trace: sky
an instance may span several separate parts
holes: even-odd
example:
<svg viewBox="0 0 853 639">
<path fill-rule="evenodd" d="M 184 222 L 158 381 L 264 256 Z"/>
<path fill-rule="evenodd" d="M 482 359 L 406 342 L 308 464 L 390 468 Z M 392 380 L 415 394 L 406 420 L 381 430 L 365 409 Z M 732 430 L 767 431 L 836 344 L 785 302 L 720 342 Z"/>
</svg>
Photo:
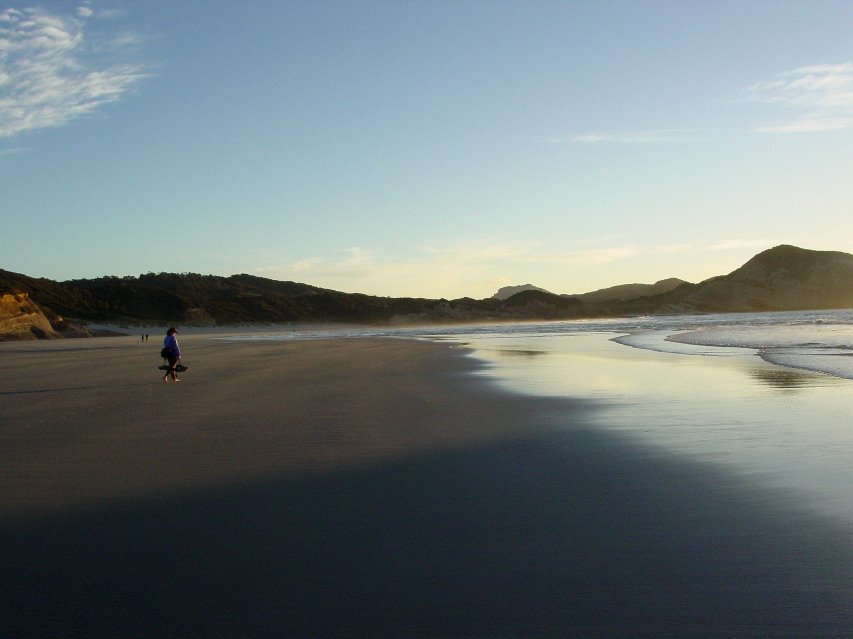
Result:
<svg viewBox="0 0 853 639">
<path fill-rule="evenodd" d="M 615 0 L 179 1 L 95 0 L 0 3 L 0 269 L 58 280 L 166 272 L 224 275 L 246 273 L 354 293 L 435 298 L 489 297 L 502 286 L 528 284 L 567 294 L 676 277 L 695 282 L 733 271 L 758 252 L 780 244 L 853 253 L 853 3 L 849 0 Z"/>
</svg>

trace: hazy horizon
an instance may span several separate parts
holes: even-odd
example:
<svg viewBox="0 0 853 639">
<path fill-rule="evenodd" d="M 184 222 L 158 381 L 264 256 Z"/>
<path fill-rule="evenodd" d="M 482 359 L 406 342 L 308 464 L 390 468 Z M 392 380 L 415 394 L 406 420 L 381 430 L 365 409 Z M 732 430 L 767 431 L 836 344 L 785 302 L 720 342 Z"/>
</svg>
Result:
<svg viewBox="0 0 853 639">
<path fill-rule="evenodd" d="M 483 298 L 492 297 L 505 288 L 521 288 L 532 286 L 557 295 L 580 295 L 610 288 L 616 288 L 620 286 L 645 285 L 653 285 L 666 280 L 676 279 L 695 284 L 706 280 L 691 281 L 675 276 L 659 280 L 646 282 L 634 281 L 627 281 L 609 285 L 590 290 L 569 292 L 565 291 L 545 289 L 531 282 L 512 284 L 504 284 L 499 286 L 490 294 L 484 295 Z M 242 275 L 254 275 L 247 273 L 235 273 L 224 275 L 220 275 L 208 273 L 200 273 L 192 271 L 171 272 L 157 271 L 149 271 L 145 273 L 133 274 L 116 274 L 112 273 L 84 278 L 64 278 L 54 281 L 65 282 L 81 279 L 120 278 L 139 278 L 149 274 L 173 273 L 179 275 L 190 274 L 204 276 L 236 277 Z M 297 281 L 296 284 L 303 284 L 320 288 L 332 288 L 319 286 L 308 281 Z M 352 291 L 337 289 L 338 292 L 359 294 L 363 291 Z M 711 279 L 729 274 L 728 272 L 718 274 L 704 279 Z M 278 281 L 293 281 L 291 280 L 281 280 L 280 278 L 268 277 L 267 279 Z M 390 297 L 425 297 L 412 295 L 389 296 Z M 447 298 L 447 296 L 439 296 L 431 299 Z M 19 273 L 26 276 L 34 277 L 27 273 Z M 13 272 L 17 272 L 12 269 L 4 269 Z M 381 294 L 372 293 L 373 295 L 382 296 Z M 257 277 L 265 277 L 261 275 Z"/>
<path fill-rule="evenodd" d="M 152 5 L 120 0 L 56 1 L 39 5 L 15 1 L 0 3 L 0 184 L 5 243 L 2 269 L 58 280 L 182 271 L 225 276 L 244 273 L 349 292 L 429 298 L 490 297 L 501 287 L 528 284 L 566 294 L 675 277 L 693 282 L 729 273 L 761 251 L 783 243 L 809 249 L 853 252 L 853 197 L 849 183 L 853 136 L 853 3 L 842 1 L 597 2 L 375 1 L 262 2 L 166 1 Z"/>
</svg>

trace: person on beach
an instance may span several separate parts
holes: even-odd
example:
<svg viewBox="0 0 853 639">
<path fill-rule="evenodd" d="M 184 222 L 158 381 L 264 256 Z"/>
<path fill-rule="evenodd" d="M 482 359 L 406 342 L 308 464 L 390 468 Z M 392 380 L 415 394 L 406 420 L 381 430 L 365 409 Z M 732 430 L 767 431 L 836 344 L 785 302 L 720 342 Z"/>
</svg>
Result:
<svg viewBox="0 0 853 639">
<path fill-rule="evenodd" d="M 170 375 L 175 383 L 180 382 L 177 376 L 176 367 L 181 358 L 180 351 L 176 337 L 178 331 L 174 326 L 168 329 L 164 342 L 164 346 L 163 353 L 168 362 L 169 368 L 164 376 L 163 381 L 167 384 Z"/>
</svg>

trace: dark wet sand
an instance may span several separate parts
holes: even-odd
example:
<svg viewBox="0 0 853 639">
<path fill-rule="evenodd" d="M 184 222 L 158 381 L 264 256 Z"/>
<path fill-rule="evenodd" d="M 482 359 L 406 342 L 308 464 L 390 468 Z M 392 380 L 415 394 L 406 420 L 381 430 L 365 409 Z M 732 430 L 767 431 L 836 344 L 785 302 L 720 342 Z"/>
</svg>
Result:
<svg viewBox="0 0 853 639">
<path fill-rule="evenodd" d="M 163 385 L 157 371 L 159 343 L 140 344 L 121 338 L 0 346 L 0 458 L 3 467 L 0 488 L 0 637 L 298 638 L 307 637 L 475 638 L 658 637 L 844 637 L 853 635 L 853 544 L 848 531 L 715 469 L 659 453 L 587 425 L 586 416 L 607 407 L 504 395 L 467 373 L 476 365 L 443 345 L 397 340 L 350 340 L 232 344 L 181 336 L 188 370 L 181 385 Z"/>
</svg>

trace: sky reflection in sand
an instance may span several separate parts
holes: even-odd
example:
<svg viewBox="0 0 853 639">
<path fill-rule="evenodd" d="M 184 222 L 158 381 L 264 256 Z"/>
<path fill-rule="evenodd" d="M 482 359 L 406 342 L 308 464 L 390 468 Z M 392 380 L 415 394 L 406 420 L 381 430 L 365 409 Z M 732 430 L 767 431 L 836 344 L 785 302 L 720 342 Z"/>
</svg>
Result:
<svg viewBox="0 0 853 639">
<path fill-rule="evenodd" d="M 853 381 L 769 364 L 748 349 L 714 350 L 720 357 L 696 356 L 631 348 L 612 342 L 613 333 L 550 336 L 506 337 L 465 335 L 464 342 L 474 350 L 473 355 L 494 364 L 480 373 L 515 391 L 536 395 L 593 398 L 603 401 L 597 420 L 601 427 L 624 432 L 648 444 L 733 469 L 759 483 L 789 490 L 819 511 L 847 521 L 853 531 L 853 434 L 849 418 L 853 404 Z"/>
</svg>

